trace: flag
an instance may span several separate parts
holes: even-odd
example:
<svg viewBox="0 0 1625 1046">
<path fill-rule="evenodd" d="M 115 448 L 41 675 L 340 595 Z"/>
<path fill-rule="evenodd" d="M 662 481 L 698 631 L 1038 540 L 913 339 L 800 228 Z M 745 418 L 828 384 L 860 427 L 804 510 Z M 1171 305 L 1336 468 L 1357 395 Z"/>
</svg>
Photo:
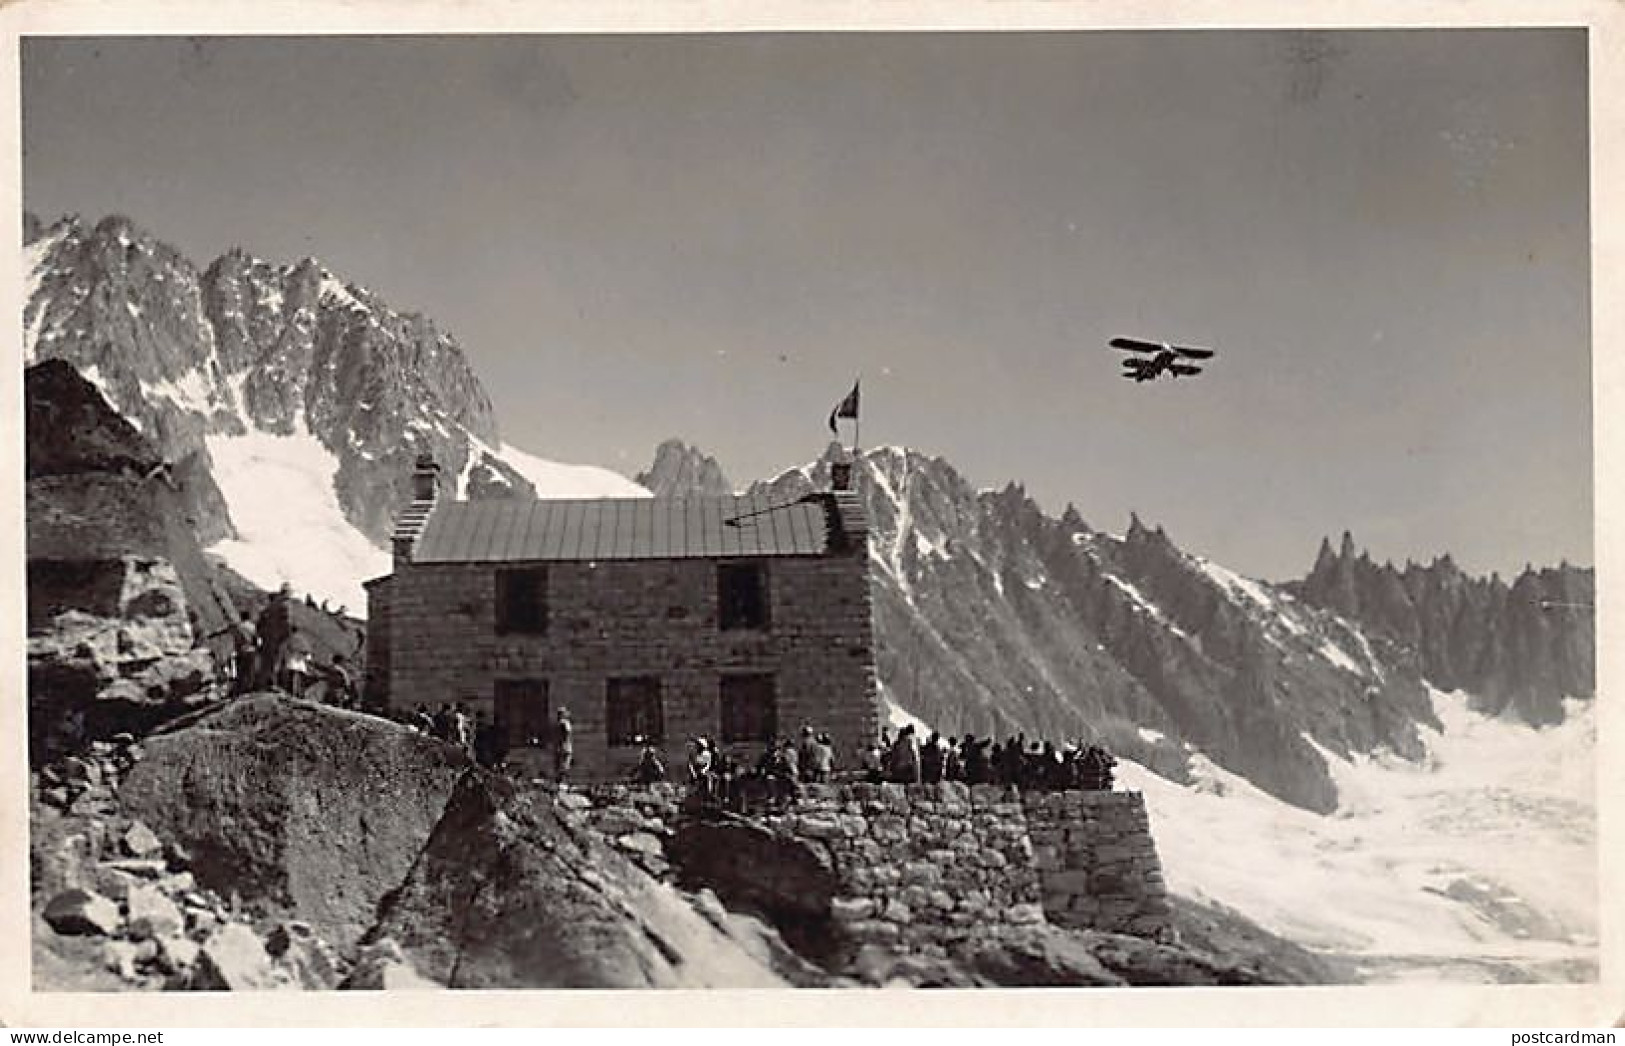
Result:
<svg viewBox="0 0 1625 1046">
<path fill-rule="evenodd" d="M 828 423 L 833 434 L 837 432 L 837 418 L 846 418 L 857 419 L 859 408 L 859 382 L 855 382 L 852 390 L 830 413 Z"/>
</svg>

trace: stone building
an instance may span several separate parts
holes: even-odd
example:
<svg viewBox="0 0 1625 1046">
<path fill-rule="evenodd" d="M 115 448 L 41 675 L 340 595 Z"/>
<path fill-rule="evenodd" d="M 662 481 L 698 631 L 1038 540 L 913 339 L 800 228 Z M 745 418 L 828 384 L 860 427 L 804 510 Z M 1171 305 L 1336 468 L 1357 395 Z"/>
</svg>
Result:
<svg viewBox="0 0 1625 1046">
<path fill-rule="evenodd" d="M 575 776 L 606 781 L 629 774 L 647 737 L 663 748 L 672 777 L 681 776 L 687 738 L 704 734 L 740 756 L 753 758 L 773 736 L 795 736 L 804 724 L 831 734 L 839 765 L 852 767 L 879 727 L 868 576 L 867 523 L 855 493 L 838 489 L 779 504 L 762 497 L 561 500 L 497 499 L 466 501 L 439 498 L 437 466 L 423 460 L 414 476 L 413 500 L 396 520 L 393 573 L 368 582 L 368 676 L 371 698 L 399 711 L 457 701 L 492 716 L 509 745 L 549 741 L 558 709 L 568 709 L 574 726 Z"/>
</svg>

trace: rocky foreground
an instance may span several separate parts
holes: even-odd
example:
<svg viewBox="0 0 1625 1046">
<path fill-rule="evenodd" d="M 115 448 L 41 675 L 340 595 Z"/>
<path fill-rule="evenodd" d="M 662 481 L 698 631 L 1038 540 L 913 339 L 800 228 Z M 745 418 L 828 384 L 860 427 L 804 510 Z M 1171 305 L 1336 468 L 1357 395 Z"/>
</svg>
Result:
<svg viewBox="0 0 1625 1046">
<path fill-rule="evenodd" d="M 603 789 L 587 793 L 516 783 L 473 766 L 459 750 L 385 720 L 263 693 L 187 715 L 140 739 L 127 733 L 36 771 L 31 818 L 35 988 L 42 990 L 178 990 L 486 988 L 700 988 L 1308 983 L 1341 979 L 1325 961 L 1221 912 L 1180 903 L 1175 943 L 1035 926 L 1019 936 L 972 941 L 952 956 L 927 957 L 866 947 L 856 954 L 796 950 L 816 912 L 778 927 L 771 909 L 737 902 L 738 882 L 705 883 L 704 862 L 683 862 L 703 828 L 675 809 L 639 809 Z M 755 871 L 770 889 L 779 874 L 769 846 Z"/>
</svg>

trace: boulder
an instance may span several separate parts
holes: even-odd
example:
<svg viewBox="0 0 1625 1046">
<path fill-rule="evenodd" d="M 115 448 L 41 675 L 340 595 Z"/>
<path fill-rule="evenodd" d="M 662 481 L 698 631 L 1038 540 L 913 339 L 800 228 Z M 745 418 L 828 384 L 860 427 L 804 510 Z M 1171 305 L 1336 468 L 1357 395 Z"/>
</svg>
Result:
<svg viewBox="0 0 1625 1046">
<path fill-rule="evenodd" d="M 58 893 L 47 906 L 42 916 L 57 933 L 71 935 L 110 935 L 118 931 L 122 921 L 118 906 L 99 894 L 80 888 L 73 888 Z"/>
<path fill-rule="evenodd" d="M 157 962 L 164 972 L 173 975 L 181 975 L 189 972 L 199 956 L 201 946 L 184 936 L 176 935 L 157 939 Z"/>
<path fill-rule="evenodd" d="M 139 885 L 129 889 L 126 901 L 127 907 L 126 920 L 130 936 L 137 941 L 176 935 L 185 929 L 185 920 L 180 910 L 170 898 L 155 886 Z"/>
<path fill-rule="evenodd" d="M 215 930 L 202 945 L 193 967 L 189 986 L 195 990 L 264 990 L 292 987 L 291 982 L 274 967 L 262 941 L 249 926 L 239 923 L 227 923 Z"/>
<path fill-rule="evenodd" d="M 666 851 L 677 870 L 680 884 L 692 888 L 709 887 L 731 909 L 759 914 L 782 933 L 789 944 L 805 955 L 815 958 L 829 957 L 839 946 L 832 917 L 833 901 L 841 889 L 828 849 L 817 842 L 773 831 L 743 818 L 725 815 L 715 819 L 686 821 L 677 831 Z"/>
<path fill-rule="evenodd" d="M 1129 982 L 1108 969 L 1091 953 L 1084 940 L 1076 935 L 1050 927 L 1037 927 L 1025 932 L 1004 934 L 988 939 L 978 939 L 967 943 L 957 956 L 965 966 L 998 985 L 1005 987 L 1123 986 Z"/>
<path fill-rule="evenodd" d="M 197 885 L 226 897 L 235 893 L 246 903 L 266 903 L 307 924 L 341 951 L 351 949 L 374 921 L 380 900 L 405 877 L 441 815 L 455 780 L 471 765 L 462 751 L 378 717 L 270 694 L 242 697 L 148 736 L 146 757 L 130 771 L 119 793 L 124 807 L 184 851 Z"/>
<path fill-rule="evenodd" d="M 361 948 L 351 973 L 339 987 L 348 990 L 385 990 L 394 991 L 441 990 L 443 986 L 423 977 L 406 958 L 398 944 L 392 939 L 386 938 Z"/>
<path fill-rule="evenodd" d="M 287 921 L 278 925 L 266 939 L 266 950 L 295 983 L 308 990 L 329 990 L 337 987 L 343 978 L 342 962 L 331 946 L 319 938 L 308 924 L 297 921 Z"/>
<path fill-rule="evenodd" d="M 619 836 L 616 841 L 621 848 L 630 852 L 651 857 L 662 857 L 664 853 L 664 848 L 660 840 L 652 834 L 645 832 L 634 832 Z"/>
<path fill-rule="evenodd" d="M 123 940 L 110 940 L 104 945 L 103 954 L 104 965 L 108 970 L 117 974 L 124 980 L 133 981 L 140 979 L 137 969 L 139 958 L 139 948 L 134 942 Z"/>
<path fill-rule="evenodd" d="M 767 988 L 787 984 L 755 954 L 709 921 L 674 889 L 651 878 L 594 831 L 571 827 L 548 791 L 517 788 L 505 779 L 473 772 L 462 779 L 432 837 L 404 882 L 386 901 L 369 941 L 393 938 L 416 969 L 431 980 L 455 989 L 650 988 Z"/>
<path fill-rule="evenodd" d="M 125 853 L 136 859 L 149 859 L 162 851 L 163 845 L 160 839 L 143 823 L 137 820 L 121 837 L 121 846 Z"/>
</svg>

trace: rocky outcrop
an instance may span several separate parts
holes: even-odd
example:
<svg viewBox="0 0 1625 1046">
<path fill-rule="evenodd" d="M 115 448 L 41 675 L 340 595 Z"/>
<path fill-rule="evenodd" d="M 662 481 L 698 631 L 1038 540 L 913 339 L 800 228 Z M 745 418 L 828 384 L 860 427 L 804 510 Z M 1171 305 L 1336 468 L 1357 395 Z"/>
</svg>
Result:
<svg viewBox="0 0 1625 1046">
<path fill-rule="evenodd" d="M 381 899 L 402 882 L 438 822 L 454 784 L 470 763 L 460 750 L 385 720 L 273 695 L 253 695 L 171 725 L 146 740 L 146 756 L 125 781 L 119 796 L 126 809 L 190 853 L 192 870 L 201 886 L 275 908 L 307 923 L 338 948 L 349 949 L 373 923 Z"/>
<path fill-rule="evenodd" d="M 1409 562 L 1401 569 L 1390 563 L 1378 564 L 1356 546 L 1353 536 L 1345 531 L 1336 552 L 1324 538 L 1314 566 L 1303 581 L 1290 587 L 1307 602 L 1328 609 L 1412 651 L 1423 675 L 1439 689 L 1468 691 L 1483 711 L 1510 714 L 1536 726 L 1561 721 L 1563 698 L 1590 698 L 1595 693 L 1595 572 L 1564 563 L 1556 568 L 1526 568 L 1509 586 L 1497 574 L 1485 579 L 1465 574 L 1447 554 L 1425 565 Z"/>
<path fill-rule="evenodd" d="M 670 856 L 683 882 L 692 887 L 712 889 L 729 909 L 757 914 L 776 927 L 800 953 L 828 960 L 837 945 L 834 932 L 834 903 L 842 888 L 829 849 L 807 838 L 775 831 L 747 819 L 719 813 L 713 817 L 686 821 L 671 842 Z"/>
<path fill-rule="evenodd" d="M 674 437 L 663 442 L 657 447 L 651 467 L 635 476 L 635 482 L 646 488 L 656 497 L 707 497 L 728 496 L 734 492 L 733 487 L 714 458 Z"/>
<path fill-rule="evenodd" d="M 188 479 L 178 478 L 148 439 L 108 405 L 98 389 L 63 361 L 53 359 L 26 371 L 30 745 L 36 765 L 72 746 L 127 729 L 144 729 L 205 689 L 214 676 L 213 660 L 201 640 L 236 615 L 230 597 L 218 586 L 197 542 Z"/>
<path fill-rule="evenodd" d="M 344 960 L 305 923 L 286 921 L 257 926 L 250 907 L 197 884 L 185 848 L 161 837 L 142 821 L 132 819 L 119 801 L 119 786 L 143 757 L 143 746 L 127 735 L 113 743 L 98 743 L 82 755 L 71 756 L 36 771 L 30 815 L 31 887 L 37 919 L 33 935 L 34 985 L 37 990 L 179 989 L 230 990 L 336 987 L 345 974 Z"/>
<path fill-rule="evenodd" d="M 549 789 L 517 789 L 505 780 L 470 774 L 462 780 L 432 838 L 401 888 L 391 895 L 372 935 L 392 937 L 425 976 L 454 988 L 739 988 L 784 986 L 784 982 L 702 916 L 676 891 L 649 878 L 563 807 Z"/>
</svg>

